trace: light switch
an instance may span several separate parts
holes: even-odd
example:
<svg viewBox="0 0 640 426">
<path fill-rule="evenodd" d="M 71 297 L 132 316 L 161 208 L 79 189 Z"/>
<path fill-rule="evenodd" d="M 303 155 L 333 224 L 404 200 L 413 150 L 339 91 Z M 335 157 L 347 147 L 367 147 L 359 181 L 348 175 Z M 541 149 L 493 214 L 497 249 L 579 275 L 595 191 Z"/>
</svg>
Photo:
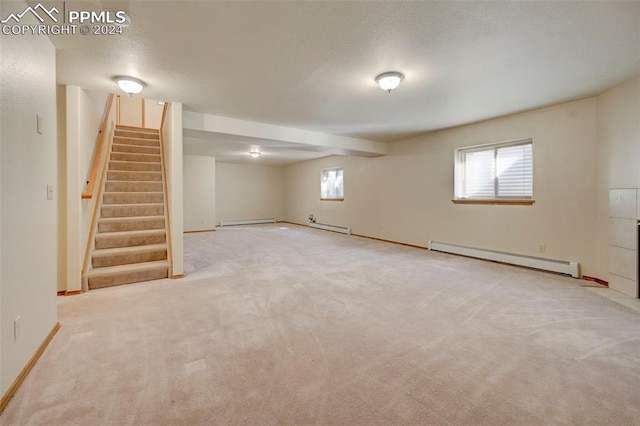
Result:
<svg viewBox="0 0 640 426">
<path fill-rule="evenodd" d="M 51 184 L 47 184 L 47 198 L 48 200 L 52 200 L 53 198 L 54 186 Z"/>
<path fill-rule="evenodd" d="M 42 134 L 42 127 L 40 114 L 39 116 L 37 113 L 36 118 L 37 132 L 38 134 Z"/>
</svg>

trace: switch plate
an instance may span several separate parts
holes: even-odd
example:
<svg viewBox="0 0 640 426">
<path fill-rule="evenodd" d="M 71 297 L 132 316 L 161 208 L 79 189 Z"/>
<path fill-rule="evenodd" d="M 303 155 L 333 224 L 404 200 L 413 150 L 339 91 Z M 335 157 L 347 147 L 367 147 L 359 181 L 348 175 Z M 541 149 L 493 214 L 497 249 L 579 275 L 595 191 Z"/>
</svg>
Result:
<svg viewBox="0 0 640 426">
<path fill-rule="evenodd" d="M 36 119 L 37 133 L 39 134 L 43 134 L 42 131 L 42 127 L 41 118 L 39 114 L 36 115 Z"/>
<path fill-rule="evenodd" d="M 52 200 L 53 198 L 54 186 L 51 184 L 47 184 L 47 198 L 48 200 Z"/>
<path fill-rule="evenodd" d="M 17 341 L 19 336 L 19 321 L 21 317 L 19 316 L 14 319 L 14 324 L 13 322 L 14 328 L 14 340 Z"/>
</svg>

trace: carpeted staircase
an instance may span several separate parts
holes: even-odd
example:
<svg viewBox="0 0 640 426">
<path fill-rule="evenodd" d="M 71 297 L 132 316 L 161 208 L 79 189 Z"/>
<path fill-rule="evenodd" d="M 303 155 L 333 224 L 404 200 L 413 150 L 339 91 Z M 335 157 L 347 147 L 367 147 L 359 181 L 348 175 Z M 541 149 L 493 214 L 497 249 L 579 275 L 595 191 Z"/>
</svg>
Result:
<svg viewBox="0 0 640 426">
<path fill-rule="evenodd" d="M 110 156 L 95 240 L 95 247 L 91 259 L 92 268 L 88 275 L 88 288 L 92 289 L 164 278 L 168 277 L 168 268 L 164 204 L 163 181 L 159 134 L 157 130 L 124 126 L 117 126 Z"/>
</svg>

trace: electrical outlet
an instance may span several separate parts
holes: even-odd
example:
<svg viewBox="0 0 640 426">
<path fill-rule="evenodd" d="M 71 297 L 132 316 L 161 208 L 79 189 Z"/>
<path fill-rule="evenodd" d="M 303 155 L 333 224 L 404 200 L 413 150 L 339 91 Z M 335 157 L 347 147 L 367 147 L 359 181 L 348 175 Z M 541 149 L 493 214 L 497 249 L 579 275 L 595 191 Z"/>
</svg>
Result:
<svg viewBox="0 0 640 426">
<path fill-rule="evenodd" d="M 546 251 L 546 244 L 543 243 L 539 245 L 538 252 L 541 253 L 545 253 Z"/>
<path fill-rule="evenodd" d="M 13 333 L 14 331 L 14 341 L 17 341 L 19 336 L 19 321 L 21 317 L 19 316 L 15 318 L 13 324 L 14 328 Z"/>
</svg>

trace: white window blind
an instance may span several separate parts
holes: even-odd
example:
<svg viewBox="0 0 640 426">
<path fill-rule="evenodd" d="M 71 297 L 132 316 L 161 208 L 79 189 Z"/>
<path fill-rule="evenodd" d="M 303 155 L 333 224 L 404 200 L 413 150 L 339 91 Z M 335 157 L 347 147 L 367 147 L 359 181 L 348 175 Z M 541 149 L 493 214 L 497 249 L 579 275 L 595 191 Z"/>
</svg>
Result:
<svg viewBox="0 0 640 426">
<path fill-rule="evenodd" d="M 323 169 L 321 172 L 321 199 L 344 199 L 344 184 L 343 182 L 344 172 L 343 168 L 333 168 L 329 169 Z"/>
<path fill-rule="evenodd" d="M 456 198 L 461 199 L 532 199 L 533 193 L 533 144 L 531 139 L 459 149 L 456 156 Z"/>
</svg>

